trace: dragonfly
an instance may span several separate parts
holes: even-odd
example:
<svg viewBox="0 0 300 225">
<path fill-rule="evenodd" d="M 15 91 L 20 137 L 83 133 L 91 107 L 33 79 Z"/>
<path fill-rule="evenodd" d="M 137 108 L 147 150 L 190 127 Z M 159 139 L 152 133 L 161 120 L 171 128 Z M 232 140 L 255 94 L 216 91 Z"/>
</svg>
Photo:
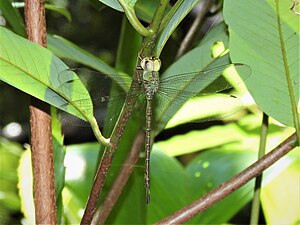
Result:
<svg viewBox="0 0 300 225">
<path fill-rule="evenodd" d="M 238 63 L 225 64 L 197 72 L 185 73 L 174 75 L 161 79 L 160 80 L 159 71 L 161 67 L 161 60 L 156 57 L 145 57 L 140 60 L 140 66 L 137 67 L 137 79 L 139 87 L 135 91 L 139 93 L 128 93 L 138 98 L 142 97 L 146 103 L 145 112 L 145 167 L 144 178 L 146 197 L 146 203 L 149 204 L 150 200 L 150 153 L 152 146 L 152 136 L 153 104 L 156 100 L 157 105 L 161 105 L 163 106 L 169 104 L 175 97 L 177 100 L 172 102 L 175 107 L 180 108 L 185 101 L 198 95 L 200 90 L 204 89 L 203 87 L 208 86 L 207 93 L 212 93 L 221 91 L 233 87 L 224 79 L 219 79 L 226 68 L 233 66 L 243 73 L 246 78 L 251 74 L 251 70 L 247 65 Z M 106 95 L 100 94 L 96 101 L 101 102 L 109 101 L 111 103 L 115 99 L 119 99 L 121 96 L 107 96 L 107 92 Z M 79 77 L 86 79 L 85 70 L 77 69 L 69 69 L 70 72 L 76 72 Z M 166 120 L 172 116 L 168 110 L 164 110 L 160 113 L 160 117 Z M 217 80 L 218 79 L 217 85 L 209 85 Z M 177 87 L 180 84 L 185 86 Z M 100 90 L 99 86 L 96 90 Z M 100 73 L 103 77 L 107 78 Z"/>
<path fill-rule="evenodd" d="M 146 57 L 141 60 L 141 67 L 143 70 L 141 79 L 143 84 L 146 98 L 146 114 L 145 112 L 146 117 L 145 138 L 145 179 L 146 199 L 146 203 L 149 204 L 150 200 L 150 178 L 149 174 L 150 170 L 150 161 L 151 139 L 151 129 L 152 107 L 152 101 L 155 94 L 157 93 L 159 85 L 159 75 L 158 71 L 160 70 L 161 64 L 160 59 L 152 57 Z"/>
</svg>

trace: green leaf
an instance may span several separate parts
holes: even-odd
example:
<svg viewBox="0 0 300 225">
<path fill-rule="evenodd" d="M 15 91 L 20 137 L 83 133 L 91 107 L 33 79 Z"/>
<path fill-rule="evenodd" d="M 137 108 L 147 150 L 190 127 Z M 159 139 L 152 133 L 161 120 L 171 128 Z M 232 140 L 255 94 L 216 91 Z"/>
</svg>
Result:
<svg viewBox="0 0 300 225">
<path fill-rule="evenodd" d="M 1 192 L 0 201 L 0 210 L 3 214 L 1 212 L 0 218 L 4 220 L 4 217 L 7 217 L 7 220 L 10 217 L 9 212 L 18 212 L 20 209 L 20 200 L 18 196 L 17 183 L 18 182 L 16 169 L 18 165 L 20 156 L 22 153 L 22 146 L 16 143 L 11 142 L 5 139 L 0 137 L 0 163 L 1 167 L 0 174 L 0 194 Z M 8 211 L 6 216 L 6 210 Z"/>
<path fill-rule="evenodd" d="M 243 133 L 237 125 L 233 124 L 229 124 L 225 126 L 215 126 L 210 128 L 203 131 L 192 131 L 185 134 L 175 136 L 167 140 L 158 142 L 157 144 L 159 148 L 164 149 L 164 152 L 170 156 L 174 156 L 174 157 L 195 152 L 206 149 L 215 147 L 220 146 L 234 142 L 236 143 L 241 142 L 242 138 L 244 138 Z M 230 132 L 230 136 L 226 135 Z M 189 143 L 188 145 L 185 143 Z"/>
<path fill-rule="evenodd" d="M 24 23 L 22 18 L 19 12 L 14 8 L 9 0 L 1 0 L 0 3 L 0 9 L 3 14 L 5 18 L 10 24 L 15 32 L 21 36 L 25 37 L 26 35 Z"/>
<path fill-rule="evenodd" d="M 99 1 L 108 6 L 118 11 L 123 12 L 124 12 L 124 11 L 118 0 L 99 0 Z"/>
<path fill-rule="evenodd" d="M 231 150 L 229 149 L 219 148 L 221 149 L 210 150 L 198 155 L 188 166 L 187 170 L 190 175 L 190 188 L 189 190 L 194 200 L 205 194 L 241 171 L 253 162 L 254 162 L 256 154 L 250 151 Z M 240 189 L 233 193 L 222 201 L 217 203 L 212 207 L 203 213 L 197 216 L 188 223 L 191 224 L 221 224 L 226 222 L 240 210 L 244 206 L 249 202 L 252 196 L 253 182 L 248 183 Z"/>
<path fill-rule="evenodd" d="M 300 78 L 299 71 L 300 64 L 299 53 L 299 17 L 289 9 L 292 3 L 288 0 L 277 1 L 269 0 L 240 1 L 226 0 L 224 7 L 225 22 L 229 25 L 230 39 L 230 54 L 233 61 L 238 61 L 246 64 L 250 66 L 252 70 L 252 75 L 245 83 L 256 102 L 265 113 L 282 123 L 289 126 L 300 126 L 296 124 L 297 116 L 299 121 L 299 109 L 297 110 L 297 104 L 299 108 L 299 82 Z"/>
<path fill-rule="evenodd" d="M 300 158 L 300 149 L 298 146 L 298 149 L 294 149 L 293 152 L 289 153 L 287 157 L 281 159 L 281 163 L 273 166 L 277 166 L 276 173 L 271 181 L 267 182 L 261 194 L 262 206 L 266 220 L 267 224 L 298 224 L 300 220 L 300 214 L 299 216 L 300 208 L 299 200 L 300 198 L 300 184 L 299 180 L 300 174 L 300 166 L 299 168 Z M 286 205 L 289 206 L 287 211 Z"/>
<path fill-rule="evenodd" d="M 166 129 L 172 128 L 182 124 L 205 121 L 223 119 L 233 116 L 242 109 L 243 105 L 240 99 L 236 97 L 231 97 L 226 94 L 211 94 L 206 96 L 195 97 L 191 99 L 184 103 L 184 104 L 174 115 L 168 122 Z"/>
<path fill-rule="evenodd" d="M 254 150 L 256 149 L 260 139 L 259 132 L 261 125 L 261 118 L 257 115 L 249 115 L 245 116 L 243 114 L 237 117 L 238 123 L 230 123 L 222 125 L 216 125 L 204 130 L 197 130 L 191 131 L 185 134 L 176 135 L 171 138 L 156 143 L 159 148 L 164 149 L 164 152 L 170 156 L 174 156 L 175 157 L 200 151 L 225 145 L 230 149 Z M 266 151 L 271 151 L 279 142 L 283 141 L 295 131 L 291 128 L 283 129 L 270 122 L 269 127 L 268 139 L 271 141 L 267 143 Z"/>
<path fill-rule="evenodd" d="M 31 158 L 31 153 L 30 149 L 26 149 L 21 156 L 18 168 L 18 182 L 19 194 L 21 201 L 21 210 L 28 224 L 35 224 L 35 214 L 33 196 L 33 182 Z"/>
<path fill-rule="evenodd" d="M 125 85 L 131 82 L 126 82 L 131 79 L 129 75 L 127 81 L 123 79 L 127 77 L 123 75 L 118 77 L 119 72 L 105 63 L 105 62 L 88 52 L 82 49 L 78 46 L 64 38 L 56 35 L 51 35 L 47 34 L 47 40 L 49 49 L 56 55 L 60 57 L 72 60 L 79 63 L 90 67 L 108 76 L 122 87 L 125 91 L 129 91 L 129 86 Z"/>
<path fill-rule="evenodd" d="M 49 10 L 51 10 L 58 13 L 62 15 L 66 18 L 67 18 L 67 19 L 70 23 L 72 19 L 70 12 L 64 7 L 59 6 L 50 4 L 45 4 L 45 8 Z"/>
<path fill-rule="evenodd" d="M 157 56 L 159 56 L 168 39 L 179 24 L 185 17 L 194 7 L 200 0 L 192 0 L 188 1 L 180 0 L 176 2 L 176 3 L 166 15 L 164 18 L 160 27 L 160 31 L 158 32 L 155 49 L 154 52 L 155 52 Z"/>
<path fill-rule="evenodd" d="M 67 18 L 69 22 L 72 20 L 70 12 L 64 7 L 59 6 L 50 4 L 45 4 L 45 8 L 53 11 L 58 13 L 62 15 L 66 18 Z M 24 8 L 24 4 L 26 3 L 22 2 L 14 2 L 13 5 L 14 7 L 19 8 Z"/>
<path fill-rule="evenodd" d="M 84 208 L 89 194 L 88 189 L 89 191 L 93 182 L 93 178 L 95 171 L 97 167 L 98 157 L 100 147 L 98 143 L 87 143 L 85 144 L 80 144 L 67 146 L 66 151 L 65 159 L 66 173 L 66 185 L 67 187 L 77 199 L 80 203 L 82 208 Z"/>
<path fill-rule="evenodd" d="M 0 36 L 0 72 L 0 80 L 1 80 L 25 92 L 60 109 L 89 122 L 98 141 L 107 144 L 108 140 L 103 137 L 99 129 L 97 122 L 93 115 L 93 105 L 89 94 L 85 87 L 75 73 L 66 69 L 68 68 L 60 59 L 55 56 L 48 50 L 19 36 L 0 26 L 1 35 Z"/>
<path fill-rule="evenodd" d="M 87 91 L 81 82 L 73 82 L 68 86 L 64 86 L 69 80 L 76 79 L 75 74 L 70 74 L 72 77 L 67 80 L 61 80 L 60 74 L 68 68 L 61 60 L 56 57 L 48 50 L 38 45 L 20 37 L 0 26 L 0 41 L 1 45 L 0 50 L 0 66 L 1 70 L 0 79 L 5 82 L 35 97 L 83 119 L 86 117 L 93 117 L 93 109 L 91 100 Z M 78 92 L 71 92 L 72 85 Z M 79 100 L 83 100 L 81 104 L 77 105 Z M 68 79 L 68 77 L 63 78 Z"/>
</svg>

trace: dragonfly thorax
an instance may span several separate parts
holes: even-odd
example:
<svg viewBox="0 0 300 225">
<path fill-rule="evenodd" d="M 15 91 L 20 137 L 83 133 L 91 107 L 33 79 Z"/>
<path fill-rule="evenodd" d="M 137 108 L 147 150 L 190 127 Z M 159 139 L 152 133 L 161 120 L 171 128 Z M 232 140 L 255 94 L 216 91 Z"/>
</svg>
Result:
<svg viewBox="0 0 300 225">
<path fill-rule="evenodd" d="M 143 74 L 143 84 L 147 100 L 152 100 L 154 94 L 158 91 L 159 85 L 159 76 L 158 72 L 150 72 L 144 71 Z"/>
</svg>

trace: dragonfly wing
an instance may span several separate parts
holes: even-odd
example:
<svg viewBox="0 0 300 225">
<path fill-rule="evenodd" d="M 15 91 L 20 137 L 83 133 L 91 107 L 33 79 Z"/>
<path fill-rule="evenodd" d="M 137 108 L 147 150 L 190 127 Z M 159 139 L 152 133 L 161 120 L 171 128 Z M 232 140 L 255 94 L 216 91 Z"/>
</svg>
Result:
<svg viewBox="0 0 300 225">
<path fill-rule="evenodd" d="M 251 70 L 249 66 L 244 64 L 238 63 L 231 64 L 221 65 L 204 71 L 192 72 L 175 75 L 161 79 L 160 83 L 160 87 L 161 91 L 168 89 L 176 89 L 178 90 L 176 95 L 180 95 L 180 92 L 188 92 L 196 94 L 201 93 L 211 93 L 220 92 L 229 89 L 243 82 L 239 80 L 232 80 L 231 78 L 237 76 L 237 72 L 242 75 L 243 80 L 248 79 L 251 74 Z M 229 83 L 222 75 L 228 77 L 232 83 Z"/>
<path fill-rule="evenodd" d="M 123 87 L 130 85 L 130 79 L 122 78 L 123 84 L 120 88 L 120 81 L 117 85 L 111 78 L 113 75 L 108 76 L 99 72 L 86 69 L 76 68 L 74 69 L 68 69 L 62 72 L 59 77 L 60 86 L 59 88 L 63 89 L 69 95 L 75 94 L 80 95 L 82 90 L 77 90 L 73 88 L 74 83 L 80 82 L 83 83 L 91 97 L 92 103 L 89 110 L 92 110 L 95 117 L 99 123 L 99 124 L 103 124 L 104 118 L 108 107 L 112 111 L 116 108 L 115 106 L 123 104 L 126 94 L 123 90 Z M 64 112 L 59 111 L 59 118 L 62 120 L 63 124 L 82 127 L 90 127 L 89 123 L 81 120 L 82 118 L 79 119 L 74 116 Z M 72 103 L 80 106 L 89 99 L 84 98 L 80 98 L 72 102 Z M 69 102 L 63 102 L 58 108 L 62 110 L 70 104 Z M 118 117 L 120 111 L 118 108 L 118 112 L 111 113 L 111 117 Z M 71 77 L 72 73 L 76 73 L 79 77 Z M 114 86 L 116 91 L 111 92 L 111 87 Z M 111 121 L 114 118 L 110 118 Z"/>
<path fill-rule="evenodd" d="M 231 76 L 230 70 L 235 68 L 242 72 L 245 79 L 249 77 L 251 73 L 251 69 L 246 65 L 237 63 L 235 64 L 229 64 L 220 66 L 204 71 L 175 75 L 162 80 L 159 92 L 156 99 L 157 103 L 156 118 L 156 124 L 161 124 L 159 130 L 163 128 L 166 124 L 185 103 L 190 99 L 190 100 L 186 107 L 187 111 L 184 110 L 178 114 L 175 120 L 177 124 L 187 122 L 200 122 L 224 118 L 232 115 L 241 110 L 243 104 L 239 98 L 228 95 L 215 95 L 216 92 L 227 90 L 242 83 L 242 80 L 234 80 L 230 84 L 222 75 L 228 68 L 227 75 Z M 213 97 L 207 96 L 214 93 Z M 233 73 L 231 77 L 235 77 Z"/>
<path fill-rule="evenodd" d="M 219 120 L 230 117 L 238 112 L 240 112 L 243 107 L 243 103 L 239 98 L 232 95 L 216 93 L 218 94 L 211 94 L 213 95 L 197 96 L 191 97 L 188 101 L 182 98 L 179 98 L 175 101 L 170 102 L 169 96 L 165 95 L 161 95 L 157 96 L 156 100 L 155 111 L 155 125 L 158 127 L 155 129 L 162 130 L 167 124 L 167 128 L 173 127 L 179 125 L 186 123 L 198 123 L 215 120 Z"/>
<path fill-rule="evenodd" d="M 238 97 L 222 94 L 214 94 L 216 95 L 211 95 L 196 97 L 192 98 L 183 105 L 174 115 L 169 118 L 166 128 L 174 127 L 182 124 L 189 123 L 198 123 L 210 121 L 215 120 L 223 120 L 226 118 L 231 118 L 231 116 L 235 116 L 238 112 L 241 112 L 243 105 L 242 101 Z"/>
</svg>

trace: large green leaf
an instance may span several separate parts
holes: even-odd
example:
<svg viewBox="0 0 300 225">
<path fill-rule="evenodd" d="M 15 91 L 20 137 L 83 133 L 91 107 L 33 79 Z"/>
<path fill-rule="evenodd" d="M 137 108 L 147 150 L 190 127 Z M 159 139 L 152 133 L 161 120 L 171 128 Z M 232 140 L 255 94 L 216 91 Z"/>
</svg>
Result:
<svg viewBox="0 0 300 225">
<path fill-rule="evenodd" d="M 233 61 L 237 60 L 250 66 L 252 70 L 251 78 L 245 82 L 251 94 L 261 109 L 266 113 L 282 123 L 289 126 L 295 126 L 295 118 L 299 116 L 299 109 L 297 110 L 297 104 L 299 108 L 299 94 L 300 90 L 299 85 L 300 76 L 299 71 L 300 64 L 299 53 L 299 16 L 290 10 L 292 2 L 288 0 L 257 0 L 249 1 L 245 0 L 241 1 L 225 0 L 224 13 L 226 23 L 229 25 L 230 39 L 230 54 Z"/>
<path fill-rule="evenodd" d="M 176 135 L 169 139 L 160 141 L 156 143 L 164 152 L 170 156 L 177 157 L 182 155 L 194 153 L 195 152 L 226 145 L 230 148 L 248 150 L 256 150 L 260 139 L 259 132 L 261 125 L 261 116 L 253 115 L 244 116 L 243 114 L 237 118 L 238 122 L 236 123 L 230 123 L 223 125 L 216 125 L 204 130 L 195 130 L 184 134 Z M 270 151 L 281 141 L 283 141 L 295 131 L 291 128 L 287 129 L 283 129 L 270 122 L 269 127 L 268 140 L 270 140 L 267 144 L 266 151 Z"/>
<path fill-rule="evenodd" d="M 48 50 L 21 37 L 2 27 L 0 27 L 1 36 L 0 37 L 0 66 L 1 70 L 0 75 L 0 79 L 5 82 L 35 97 L 61 109 L 82 119 L 90 121 L 93 120 L 93 105 L 88 92 L 77 76 L 72 72 L 67 73 L 68 76 L 62 76 L 62 73 L 68 68 L 60 59 L 55 56 Z"/>
</svg>

